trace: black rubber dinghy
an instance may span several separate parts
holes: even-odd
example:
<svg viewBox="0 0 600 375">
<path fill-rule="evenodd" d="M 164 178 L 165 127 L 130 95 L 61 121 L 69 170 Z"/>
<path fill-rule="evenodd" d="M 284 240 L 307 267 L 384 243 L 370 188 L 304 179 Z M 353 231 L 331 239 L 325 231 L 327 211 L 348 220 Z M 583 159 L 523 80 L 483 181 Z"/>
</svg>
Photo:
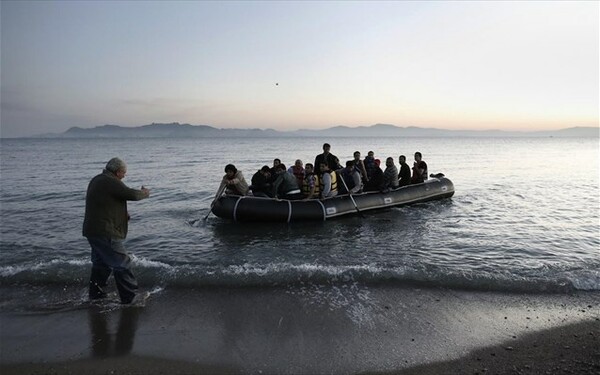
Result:
<svg viewBox="0 0 600 375">
<path fill-rule="evenodd" d="M 321 221 L 345 215 L 374 210 L 442 199 L 451 197 L 454 193 L 454 185 L 449 179 L 438 173 L 437 177 L 433 177 L 420 184 L 410 185 L 386 192 L 371 192 L 348 195 L 340 195 L 329 199 L 297 200 L 289 200 L 247 196 L 225 195 L 219 198 L 213 206 L 212 211 L 216 216 L 225 219 L 242 222 L 286 222 L 309 221 Z"/>
</svg>

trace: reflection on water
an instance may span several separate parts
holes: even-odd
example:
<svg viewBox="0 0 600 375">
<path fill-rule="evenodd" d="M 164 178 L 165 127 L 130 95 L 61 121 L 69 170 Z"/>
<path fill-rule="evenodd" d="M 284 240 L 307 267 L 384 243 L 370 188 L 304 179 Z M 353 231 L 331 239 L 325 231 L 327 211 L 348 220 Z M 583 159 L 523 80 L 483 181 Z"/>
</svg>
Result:
<svg viewBox="0 0 600 375">
<path fill-rule="evenodd" d="M 115 316 L 116 312 L 106 312 L 91 307 L 88 311 L 92 357 L 96 357 L 101 358 L 123 356 L 131 352 L 134 343 L 140 309 L 133 307 L 125 307 L 120 309 L 119 319 L 117 329 L 114 333 L 110 326 L 111 318 Z"/>
</svg>

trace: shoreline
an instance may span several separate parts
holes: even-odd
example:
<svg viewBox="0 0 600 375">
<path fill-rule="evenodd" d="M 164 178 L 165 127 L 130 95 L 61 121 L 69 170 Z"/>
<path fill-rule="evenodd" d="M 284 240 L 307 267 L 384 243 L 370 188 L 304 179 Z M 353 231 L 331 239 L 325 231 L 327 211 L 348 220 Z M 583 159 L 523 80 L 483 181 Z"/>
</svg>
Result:
<svg viewBox="0 0 600 375">
<path fill-rule="evenodd" d="M 234 288 L 166 289 L 151 296 L 144 307 L 123 307 L 111 302 L 101 305 L 85 305 L 53 311 L 0 311 L 1 327 L 0 373 L 5 374 L 147 374 L 232 373 L 297 374 L 316 373 L 397 374 L 480 373 L 545 373 L 565 373 L 578 370 L 600 372 L 600 292 L 542 295 L 348 284 L 344 285 L 312 285 L 263 288 Z"/>
</svg>

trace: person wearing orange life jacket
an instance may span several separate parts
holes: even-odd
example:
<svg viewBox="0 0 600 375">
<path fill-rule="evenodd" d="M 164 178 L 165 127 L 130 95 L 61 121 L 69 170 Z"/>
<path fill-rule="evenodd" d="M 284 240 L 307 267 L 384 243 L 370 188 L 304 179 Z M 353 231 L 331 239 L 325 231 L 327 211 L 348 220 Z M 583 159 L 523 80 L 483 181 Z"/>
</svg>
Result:
<svg viewBox="0 0 600 375">
<path fill-rule="evenodd" d="M 338 192 L 337 183 L 337 175 L 335 171 L 331 171 L 327 163 L 323 162 L 320 165 L 320 169 L 322 174 L 321 177 L 320 182 L 321 198 L 330 198 L 336 196 Z"/>
<path fill-rule="evenodd" d="M 313 166 L 310 162 L 305 165 L 305 177 L 302 182 L 301 188 L 304 199 L 306 200 L 314 198 L 319 198 L 320 193 L 321 189 L 319 178 L 316 174 L 314 174 Z"/>
</svg>

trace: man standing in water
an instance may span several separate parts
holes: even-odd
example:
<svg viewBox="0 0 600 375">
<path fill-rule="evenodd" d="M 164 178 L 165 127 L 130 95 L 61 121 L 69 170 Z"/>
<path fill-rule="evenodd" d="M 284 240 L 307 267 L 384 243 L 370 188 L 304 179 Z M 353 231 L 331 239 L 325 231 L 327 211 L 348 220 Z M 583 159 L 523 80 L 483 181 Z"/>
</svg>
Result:
<svg viewBox="0 0 600 375">
<path fill-rule="evenodd" d="M 150 191 L 142 186 L 141 190 L 129 188 L 121 181 L 127 173 L 127 166 L 120 158 L 111 158 L 102 173 L 94 177 L 90 182 L 87 189 L 85 215 L 83 226 L 83 236 L 87 237 L 91 247 L 92 268 L 89 286 L 89 298 L 93 300 L 105 297 L 106 293 L 104 289 L 111 273 L 113 273 L 120 298 L 122 304 L 131 304 L 136 296 L 137 282 L 131 270 L 131 258 L 127 253 L 123 243 L 127 233 L 129 216 L 127 210 L 127 200 L 141 200 L 149 197 Z"/>
</svg>

